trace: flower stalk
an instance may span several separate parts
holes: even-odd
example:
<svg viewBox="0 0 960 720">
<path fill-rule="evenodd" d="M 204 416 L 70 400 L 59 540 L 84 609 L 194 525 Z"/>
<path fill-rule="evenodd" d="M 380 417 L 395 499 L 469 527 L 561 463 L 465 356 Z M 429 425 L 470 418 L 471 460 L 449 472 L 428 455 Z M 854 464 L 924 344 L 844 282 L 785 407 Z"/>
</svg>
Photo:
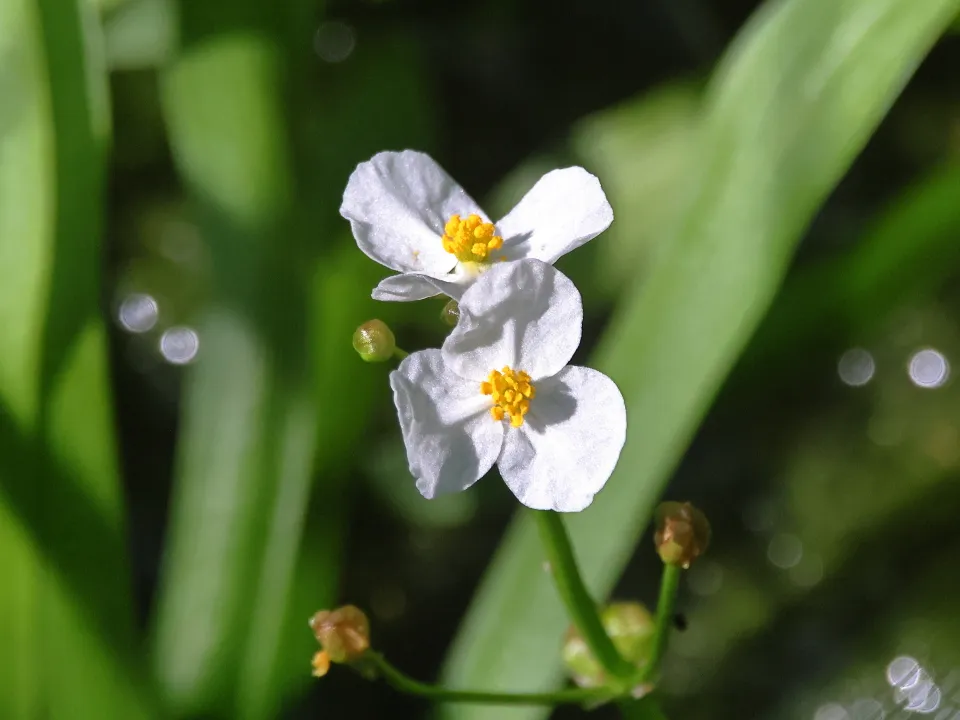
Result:
<svg viewBox="0 0 960 720">
<path fill-rule="evenodd" d="M 637 676 L 637 668 L 621 656 L 603 626 L 597 606 L 582 580 L 568 535 L 560 515 L 551 511 L 533 511 L 555 584 L 573 623 L 578 629 L 594 656 L 611 678 L 630 681 Z"/>
<path fill-rule="evenodd" d="M 655 620 L 655 628 L 650 657 L 644 668 L 641 678 L 641 682 L 649 682 L 653 680 L 659 668 L 660 662 L 665 651 L 668 637 L 672 629 L 677 594 L 682 567 L 680 565 L 665 563 L 660 588 Z"/>
<path fill-rule="evenodd" d="M 521 705 L 552 706 L 564 704 L 601 703 L 612 699 L 616 696 L 606 688 L 568 689 L 545 693 L 504 693 L 458 690 L 453 690 L 414 680 L 388 662 L 384 656 L 374 651 L 368 651 L 363 659 L 376 669 L 384 680 L 396 690 L 408 694 L 428 698 L 436 702 L 457 703 L 472 703 L 492 705 Z"/>
</svg>

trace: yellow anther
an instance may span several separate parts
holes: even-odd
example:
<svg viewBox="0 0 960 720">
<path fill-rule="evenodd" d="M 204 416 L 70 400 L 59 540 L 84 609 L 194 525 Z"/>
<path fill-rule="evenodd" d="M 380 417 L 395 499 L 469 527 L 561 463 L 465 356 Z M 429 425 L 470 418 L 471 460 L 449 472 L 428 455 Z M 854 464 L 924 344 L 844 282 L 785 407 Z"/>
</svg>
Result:
<svg viewBox="0 0 960 720">
<path fill-rule="evenodd" d="M 509 414 L 511 427 L 519 427 L 523 424 L 525 415 L 529 412 L 530 401 L 535 395 L 535 388 L 531 381 L 530 375 L 523 371 L 515 371 L 508 366 L 504 366 L 501 371 L 495 370 L 491 371 L 487 380 L 480 384 L 480 390 L 483 395 L 489 395 L 494 403 L 490 412 L 494 420 L 501 421 Z"/>
<path fill-rule="evenodd" d="M 493 224 L 484 222 L 480 216 L 473 214 L 464 219 L 459 215 L 453 215 L 444 226 L 444 234 L 441 239 L 444 250 L 456 256 L 461 262 L 484 263 L 490 262 L 489 251 L 501 248 L 503 244 L 503 238 L 495 235 L 495 228 Z"/>
<path fill-rule="evenodd" d="M 321 650 L 314 654 L 312 661 L 312 675 L 317 678 L 324 677 L 328 672 L 330 668 L 330 657 L 325 651 Z"/>
</svg>

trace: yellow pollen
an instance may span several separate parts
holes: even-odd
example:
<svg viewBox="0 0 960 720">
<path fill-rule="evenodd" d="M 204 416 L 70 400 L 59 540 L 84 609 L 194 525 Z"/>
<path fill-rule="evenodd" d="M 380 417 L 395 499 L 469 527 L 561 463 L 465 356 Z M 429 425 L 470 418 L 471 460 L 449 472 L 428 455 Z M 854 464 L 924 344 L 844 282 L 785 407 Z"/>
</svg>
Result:
<svg viewBox="0 0 960 720">
<path fill-rule="evenodd" d="M 328 673 L 330 666 L 330 658 L 327 652 L 322 649 L 314 654 L 312 661 L 312 675 L 318 678 L 323 677 Z"/>
<path fill-rule="evenodd" d="M 480 390 L 483 395 L 489 395 L 494 403 L 490 411 L 494 420 L 501 421 L 509 414 L 511 427 L 519 427 L 523 424 L 525 415 L 529 412 L 530 402 L 535 396 L 535 388 L 528 373 L 521 371 L 515 371 L 506 365 L 501 371 L 495 370 L 491 371 L 487 380 L 480 384 Z"/>
<path fill-rule="evenodd" d="M 458 215 L 453 215 L 444 227 L 444 233 L 441 239 L 444 249 L 458 258 L 461 262 L 486 263 L 491 261 L 490 253 L 503 247 L 503 238 L 495 234 L 495 228 L 493 224 L 484 222 L 482 218 L 474 213 L 463 219 Z"/>
</svg>

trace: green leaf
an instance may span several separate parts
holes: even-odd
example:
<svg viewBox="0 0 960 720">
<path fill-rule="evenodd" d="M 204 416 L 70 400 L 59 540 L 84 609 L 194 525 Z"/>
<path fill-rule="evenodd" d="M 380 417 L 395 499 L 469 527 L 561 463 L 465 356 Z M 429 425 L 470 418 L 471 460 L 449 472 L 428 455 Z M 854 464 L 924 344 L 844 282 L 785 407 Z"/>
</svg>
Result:
<svg viewBox="0 0 960 720">
<path fill-rule="evenodd" d="M 581 165 L 599 177 L 606 195 L 616 212 L 615 222 L 603 236 L 603 241 L 589 244 L 558 261 L 558 268 L 573 280 L 582 293 L 586 312 L 606 309 L 636 277 L 646 272 L 654 256 L 675 230 L 682 206 L 687 177 L 698 161 L 696 143 L 699 120 L 701 88 L 689 82 L 671 82 L 648 93 L 592 115 L 578 122 L 561 148 L 551 153 L 540 153 L 525 161 L 500 182 L 488 201 L 488 211 L 503 217 L 544 174 L 558 167 Z"/>
<path fill-rule="evenodd" d="M 99 312 L 104 153 L 108 136 L 105 69 L 100 61 L 96 19 L 87 3 L 17 0 L 0 5 L 0 211 L 0 438 L 0 565 L 3 569 L 4 591 L 0 593 L 0 639 L 5 649 L 0 662 L 0 716 L 7 718 L 142 718 L 153 714 L 134 640 L 121 489 L 118 476 L 106 358 L 105 328 Z"/>
<path fill-rule="evenodd" d="M 260 29 L 205 34 L 203 10 L 182 4 L 189 43 L 163 77 L 163 105 L 177 166 L 195 197 L 213 275 L 210 301 L 197 321 L 201 352 L 186 385 L 169 545 L 156 617 L 154 671 L 176 711 L 183 713 L 212 711 L 234 717 L 271 717 L 278 711 L 275 671 L 282 649 L 283 626 L 308 504 L 316 428 L 307 317 L 309 287 L 301 235 L 291 231 L 291 173 L 283 97 L 284 63 L 277 39 Z"/>
<path fill-rule="evenodd" d="M 909 188 L 875 219 L 863 237 L 849 252 L 806 269 L 789 280 L 763 322 L 738 368 L 735 378 L 740 383 L 755 383 L 757 376 L 764 368 L 779 367 L 802 345 L 813 343 L 831 333 L 848 341 L 866 332 L 890 310 L 909 299 L 920 299 L 937 291 L 957 266 L 960 259 L 960 205 L 955 201 L 960 183 L 960 165 L 949 161 Z"/>
<path fill-rule="evenodd" d="M 172 57 L 176 44 L 176 6 L 173 0 L 127 0 L 107 14 L 104 24 L 104 39 L 107 64 L 111 70 L 125 70 L 148 69 L 162 66 Z"/>
<path fill-rule="evenodd" d="M 616 472 L 590 509 L 570 519 L 569 526 L 587 582 L 599 597 L 610 591 L 648 521 L 653 507 L 715 393 L 772 300 L 798 240 L 820 203 L 836 184 L 913 71 L 958 9 L 958 0 L 789 0 L 766 3 L 737 38 L 708 90 L 697 172 L 689 178 L 690 197 L 678 231 L 617 313 L 596 354 L 596 366 L 617 380 L 628 404 L 628 440 Z M 541 570 L 542 555 L 533 526 L 520 517 L 511 528 L 486 577 L 452 651 L 444 679 L 452 686 L 543 689 L 559 681 L 557 648 L 566 622 L 547 576 Z M 536 710 L 508 713 L 481 708 L 447 708 L 440 711 L 444 718 L 542 718 Z"/>
</svg>

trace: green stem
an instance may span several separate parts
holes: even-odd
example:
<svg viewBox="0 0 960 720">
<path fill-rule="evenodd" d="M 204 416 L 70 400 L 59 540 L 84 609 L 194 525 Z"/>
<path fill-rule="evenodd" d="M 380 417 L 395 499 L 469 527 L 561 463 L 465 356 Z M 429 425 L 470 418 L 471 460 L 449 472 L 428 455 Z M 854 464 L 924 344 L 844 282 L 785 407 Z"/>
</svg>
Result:
<svg viewBox="0 0 960 720">
<path fill-rule="evenodd" d="M 637 668 L 621 656 L 604 628 L 595 603 L 584 584 L 579 572 L 566 529 L 559 514 L 551 511 L 533 511 L 552 574 L 559 593 L 573 621 L 593 655 L 611 677 L 621 679 L 634 679 L 637 673 Z"/>
<path fill-rule="evenodd" d="M 672 627 L 676 597 L 682 570 L 679 565 L 665 564 L 661 581 L 660 592 L 656 611 L 655 630 L 650 658 L 645 666 L 641 679 L 644 683 L 652 680 L 657 672 L 666 647 L 668 637 Z"/>
<path fill-rule="evenodd" d="M 409 352 L 404 351 L 398 347 L 394 347 L 393 356 L 397 359 L 401 361 L 409 356 Z"/>
<path fill-rule="evenodd" d="M 615 696 L 610 690 L 596 688 L 563 690 L 550 693 L 503 693 L 451 690 L 417 681 L 407 676 L 388 662 L 381 654 L 369 650 L 363 658 L 375 666 L 386 682 L 400 692 L 425 697 L 438 702 L 467 703 L 476 703 L 494 705 L 541 705 L 552 706 L 568 703 L 604 702 Z"/>
</svg>

